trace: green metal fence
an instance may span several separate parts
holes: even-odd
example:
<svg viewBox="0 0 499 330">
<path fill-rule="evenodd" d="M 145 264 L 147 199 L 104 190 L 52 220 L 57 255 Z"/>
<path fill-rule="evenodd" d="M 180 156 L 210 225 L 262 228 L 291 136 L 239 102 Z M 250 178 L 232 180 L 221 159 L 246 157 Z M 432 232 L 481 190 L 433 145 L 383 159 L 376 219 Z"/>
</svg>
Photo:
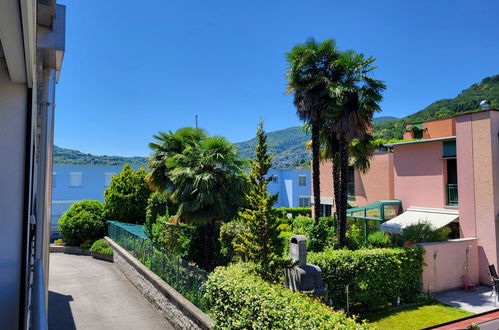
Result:
<svg viewBox="0 0 499 330">
<path fill-rule="evenodd" d="M 456 184 L 447 184 L 447 205 L 452 206 L 457 206 L 458 204 L 458 185 Z"/>
<path fill-rule="evenodd" d="M 167 283 L 195 305 L 203 311 L 207 311 L 208 307 L 204 297 L 204 289 L 203 284 L 207 279 L 208 273 L 196 266 L 191 264 L 177 256 L 169 253 L 167 251 L 156 246 L 149 240 L 145 234 L 141 235 L 140 232 L 144 233 L 143 226 L 126 224 L 115 221 L 108 221 L 108 236 L 130 253 L 152 271 L 160 277 Z"/>
</svg>

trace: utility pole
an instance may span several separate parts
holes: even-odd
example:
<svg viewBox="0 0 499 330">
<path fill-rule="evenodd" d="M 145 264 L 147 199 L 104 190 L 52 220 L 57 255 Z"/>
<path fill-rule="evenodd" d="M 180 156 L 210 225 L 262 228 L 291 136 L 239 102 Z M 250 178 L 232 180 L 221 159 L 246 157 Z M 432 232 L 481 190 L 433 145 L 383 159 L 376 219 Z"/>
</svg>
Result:
<svg viewBox="0 0 499 330">
<path fill-rule="evenodd" d="M 198 127 L 198 116 L 196 113 L 195 118 L 195 126 L 197 130 Z"/>
</svg>

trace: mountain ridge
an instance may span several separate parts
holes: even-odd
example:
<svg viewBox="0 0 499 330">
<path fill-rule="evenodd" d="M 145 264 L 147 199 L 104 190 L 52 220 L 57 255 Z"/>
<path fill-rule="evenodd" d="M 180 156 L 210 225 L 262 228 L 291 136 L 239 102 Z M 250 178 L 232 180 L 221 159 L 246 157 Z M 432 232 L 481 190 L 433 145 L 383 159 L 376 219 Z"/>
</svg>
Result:
<svg viewBox="0 0 499 330">
<path fill-rule="evenodd" d="M 381 116 L 373 119 L 373 137 L 387 140 L 394 139 L 401 139 L 407 123 L 411 123 L 440 118 L 450 117 L 456 114 L 474 111 L 480 109 L 479 102 L 485 99 L 491 100 L 492 108 L 499 108 L 499 74 L 482 79 L 479 83 L 474 84 L 463 90 L 455 98 L 441 99 L 436 101 L 421 110 L 402 118 L 397 118 L 390 116 Z M 310 135 L 305 133 L 300 126 L 296 126 L 267 133 L 268 152 L 274 153 L 273 167 L 283 169 L 307 167 L 311 158 L 311 152 L 305 148 L 305 143 L 310 139 Z M 128 162 L 132 167 L 147 167 L 147 157 L 99 156 L 80 152 L 76 150 L 62 148 L 55 146 L 54 151 L 54 165 L 106 165 L 121 166 Z M 242 159 L 252 158 L 255 154 L 256 137 L 249 140 L 233 144 L 238 148 Z"/>
</svg>

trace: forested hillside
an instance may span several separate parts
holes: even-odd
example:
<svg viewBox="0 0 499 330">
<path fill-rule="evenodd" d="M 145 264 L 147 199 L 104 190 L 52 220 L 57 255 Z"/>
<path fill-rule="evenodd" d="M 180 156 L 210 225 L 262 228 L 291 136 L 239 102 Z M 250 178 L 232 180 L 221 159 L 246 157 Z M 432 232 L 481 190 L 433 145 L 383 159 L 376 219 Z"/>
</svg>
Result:
<svg viewBox="0 0 499 330">
<path fill-rule="evenodd" d="M 449 117 L 459 113 L 475 111 L 480 109 L 480 101 L 487 99 L 492 102 L 492 107 L 499 108 L 499 74 L 494 76 L 485 78 L 479 83 L 475 84 L 464 90 L 454 98 L 450 99 L 441 99 L 431 104 L 422 110 L 400 119 L 386 121 L 374 123 L 373 128 L 373 133 L 374 137 L 388 140 L 393 139 L 401 139 L 405 128 L 405 123 L 411 123 L 434 119 Z"/>
</svg>

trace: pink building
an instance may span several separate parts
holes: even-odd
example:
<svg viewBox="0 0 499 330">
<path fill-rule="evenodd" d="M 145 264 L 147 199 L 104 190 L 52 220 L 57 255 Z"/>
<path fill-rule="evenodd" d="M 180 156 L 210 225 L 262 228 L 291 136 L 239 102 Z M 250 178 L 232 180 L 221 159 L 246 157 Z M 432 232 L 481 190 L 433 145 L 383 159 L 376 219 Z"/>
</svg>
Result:
<svg viewBox="0 0 499 330">
<path fill-rule="evenodd" d="M 376 153 L 371 160 L 371 169 L 366 175 L 352 170 L 349 185 L 349 199 L 351 204 L 362 206 L 382 200 L 400 200 L 403 213 L 383 224 L 382 229 L 389 232 L 400 232 L 406 226 L 422 220 L 428 221 L 439 228 L 452 222 L 459 226 L 460 239 L 447 242 L 446 245 L 422 244 L 427 251 L 425 259 L 427 265 L 435 263 L 434 267 L 426 267 L 423 279 L 427 289 L 437 291 L 459 286 L 461 275 L 468 275 L 474 280 L 486 284 L 490 283 L 487 266 L 492 263 L 498 268 L 499 260 L 499 110 L 487 110 L 464 114 L 449 118 L 408 125 L 404 137 L 407 141 L 385 145 L 388 151 Z M 324 162 L 321 166 L 321 204 L 323 204 L 323 213 L 334 208 L 331 166 L 331 162 Z"/>
</svg>

